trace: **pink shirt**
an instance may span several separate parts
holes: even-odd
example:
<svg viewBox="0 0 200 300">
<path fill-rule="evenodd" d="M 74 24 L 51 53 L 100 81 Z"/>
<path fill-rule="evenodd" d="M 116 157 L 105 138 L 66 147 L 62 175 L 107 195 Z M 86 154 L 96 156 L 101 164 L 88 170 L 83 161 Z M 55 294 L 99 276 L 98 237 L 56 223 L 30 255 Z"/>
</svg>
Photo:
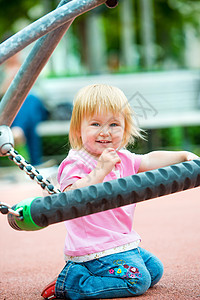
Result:
<svg viewBox="0 0 200 300">
<path fill-rule="evenodd" d="M 133 219 L 136 204 L 131 204 L 125 206 L 86 216 L 77 218 L 72 220 L 64 221 L 68 232 L 66 237 L 64 253 L 71 256 L 79 256 L 102 251 L 126 244 L 140 239 L 140 236 L 132 229 Z M 59 168 L 58 175 L 58 181 L 60 185 L 62 191 L 68 186 L 72 184 L 79 179 L 88 175 L 96 166 L 97 162 L 94 158 L 84 151 L 70 150 L 70 151 L 66 159 L 64 159 Z M 121 177 L 129 176 L 137 173 L 141 162 L 141 155 L 134 154 L 127 150 L 121 150 L 117 152 L 121 160 L 121 163 L 117 164 L 116 168 Z M 104 181 L 109 181 L 117 178 L 116 173 L 112 171 L 105 177 Z"/>
</svg>

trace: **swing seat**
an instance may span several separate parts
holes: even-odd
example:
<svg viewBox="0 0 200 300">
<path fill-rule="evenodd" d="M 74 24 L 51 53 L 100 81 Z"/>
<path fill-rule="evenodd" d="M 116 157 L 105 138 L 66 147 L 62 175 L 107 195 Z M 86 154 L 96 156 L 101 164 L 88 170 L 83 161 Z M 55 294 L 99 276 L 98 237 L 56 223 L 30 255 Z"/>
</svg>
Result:
<svg viewBox="0 0 200 300">
<path fill-rule="evenodd" d="M 58 279 L 55 279 L 47 285 L 43 290 L 41 294 L 41 296 L 45 299 L 50 299 L 48 300 L 56 299 L 55 293 L 55 289 L 56 281 Z"/>
</svg>

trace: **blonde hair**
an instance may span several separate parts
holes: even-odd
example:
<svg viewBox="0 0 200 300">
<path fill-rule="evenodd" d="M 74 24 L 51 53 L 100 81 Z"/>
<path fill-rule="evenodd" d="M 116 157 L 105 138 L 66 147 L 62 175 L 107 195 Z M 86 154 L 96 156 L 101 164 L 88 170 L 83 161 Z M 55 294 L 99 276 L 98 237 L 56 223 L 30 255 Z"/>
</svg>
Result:
<svg viewBox="0 0 200 300">
<path fill-rule="evenodd" d="M 81 125 L 83 118 L 91 116 L 97 112 L 108 111 L 114 113 L 112 114 L 120 113 L 124 116 L 125 124 L 123 140 L 121 146 L 121 147 L 125 147 L 129 143 L 133 143 L 136 137 L 142 137 L 140 130 L 133 121 L 133 112 L 125 95 L 119 88 L 111 86 L 104 84 L 94 84 L 83 88 L 79 91 L 75 98 L 71 121 L 69 133 L 69 139 L 71 147 L 75 149 L 81 149 L 83 145 L 81 135 Z"/>
</svg>

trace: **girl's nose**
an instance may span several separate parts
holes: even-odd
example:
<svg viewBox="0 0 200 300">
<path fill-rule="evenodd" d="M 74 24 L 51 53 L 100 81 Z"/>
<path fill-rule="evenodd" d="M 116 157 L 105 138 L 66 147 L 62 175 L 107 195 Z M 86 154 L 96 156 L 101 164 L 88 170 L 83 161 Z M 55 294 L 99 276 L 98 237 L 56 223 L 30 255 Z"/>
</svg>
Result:
<svg viewBox="0 0 200 300">
<path fill-rule="evenodd" d="M 101 130 L 99 134 L 101 135 L 99 136 L 109 136 L 110 132 L 108 127 L 106 126 L 104 126 Z"/>
</svg>

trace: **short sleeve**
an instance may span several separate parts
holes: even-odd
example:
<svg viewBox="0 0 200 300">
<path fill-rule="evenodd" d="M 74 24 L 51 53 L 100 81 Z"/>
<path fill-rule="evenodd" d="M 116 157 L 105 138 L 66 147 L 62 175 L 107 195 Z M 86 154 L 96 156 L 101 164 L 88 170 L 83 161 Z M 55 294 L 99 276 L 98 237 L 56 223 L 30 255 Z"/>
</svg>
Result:
<svg viewBox="0 0 200 300">
<path fill-rule="evenodd" d="M 83 163 L 83 162 L 75 160 L 71 160 L 65 159 L 61 164 L 58 171 L 58 183 L 59 181 L 61 191 L 62 191 L 67 187 L 70 185 L 71 185 L 79 179 L 80 179 L 84 177 L 92 171 Z"/>
<path fill-rule="evenodd" d="M 142 157 L 142 155 L 137 154 L 130 152 L 129 153 L 130 157 L 133 164 L 134 172 L 136 174 L 137 174 L 141 163 Z"/>
<path fill-rule="evenodd" d="M 141 163 L 142 157 L 142 155 L 135 154 L 134 156 L 135 160 L 134 169 L 135 167 L 135 171 L 137 174 Z"/>
<path fill-rule="evenodd" d="M 131 152 L 128 150 L 124 149 L 119 152 L 120 159 L 121 158 L 123 169 L 123 176 L 129 176 L 137 173 L 139 169 L 141 163 L 142 155 L 139 155 Z"/>
</svg>

